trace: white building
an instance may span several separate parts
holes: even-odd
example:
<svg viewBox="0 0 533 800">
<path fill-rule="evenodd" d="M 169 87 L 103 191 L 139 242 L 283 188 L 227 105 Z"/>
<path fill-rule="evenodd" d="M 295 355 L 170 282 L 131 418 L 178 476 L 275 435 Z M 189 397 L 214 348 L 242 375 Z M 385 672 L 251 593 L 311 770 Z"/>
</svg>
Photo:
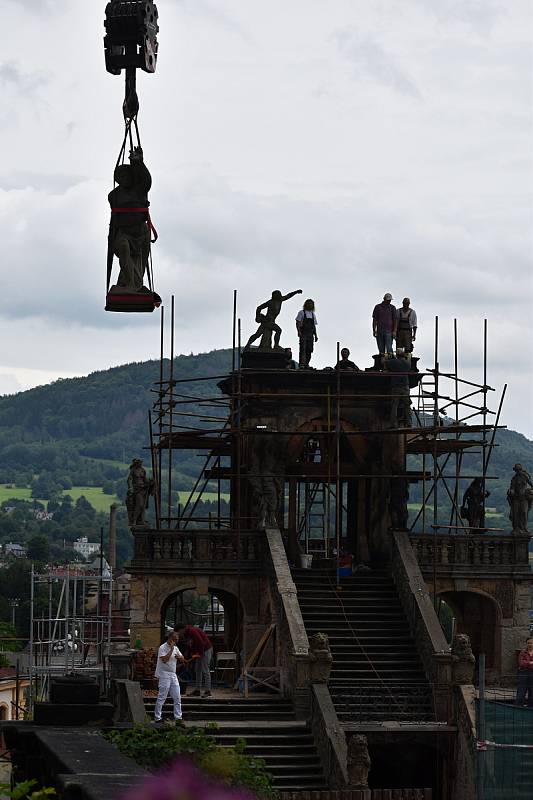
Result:
<svg viewBox="0 0 533 800">
<path fill-rule="evenodd" d="M 93 542 L 89 542 L 87 537 L 82 537 L 73 542 L 73 549 L 79 553 L 85 558 L 89 557 L 94 553 L 99 552 L 100 548 L 100 544 Z"/>
<path fill-rule="evenodd" d="M 4 545 L 4 553 L 6 556 L 10 555 L 17 558 L 22 558 L 26 556 L 26 549 L 18 543 L 9 542 Z"/>
</svg>

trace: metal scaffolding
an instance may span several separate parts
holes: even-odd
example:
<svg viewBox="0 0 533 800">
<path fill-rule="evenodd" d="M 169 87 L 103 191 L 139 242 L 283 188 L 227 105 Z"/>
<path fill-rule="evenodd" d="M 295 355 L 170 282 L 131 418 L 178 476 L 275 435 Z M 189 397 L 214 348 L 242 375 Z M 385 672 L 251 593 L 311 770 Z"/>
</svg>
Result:
<svg viewBox="0 0 533 800">
<path fill-rule="evenodd" d="M 106 568 L 88 572 L 81 569 L 57 568 L 43 573 L 35 571 L 32 564 L 31 578 L 29 662 L 30 695 L 29 704 L 31 710 L 34 703 L 46 700 L 49 694 L 50 680 L 55 676 L 77 673 L 89 674 L 99 679 L 102 692 L 107 692 L 109 676 L 107 666 L 112 627 L 113 592 L 111 571 Z"/>
<path fill-rule="evenodd" d="M 424 371 L 413 370 L 418 386 L 411 394 L 415 421 L 410 428 L 402 426 L 380 430 L 348 430 L 343 424 L 343 411 L 355 398 L 390 402 L 391 394 L 387 389 L 380 389 L 380 377 L 389 377 L 391 373 L 379 369 L 379 361 L 363 374 L 372 376 L 376 388 L 371 392 L 354 394 L 344 372 L 337 369 L 334 390 L 303 393 L 277 392 L 275 397 L 285 402 L 304 397 L 327 402 L 327 426 L 319 432 L 322 440 L 327 439 L 329 452 L 337 456 L 327 458 L 327 470 L 299 486 L 297 526 L 306 551 L 313 546 L 311 532 L 316 526 L 318 496 L 321 506 L 326 556 L 332 540 L 339 550 L 344 515 L 343 480 L 354 477 L 404 478 L 422 485 L 422 501 L 409 526 L 411 530 L 421 523 L 422 532 L 453 531 L 474 532 L 461 515 L 460 493 L 466 479 L 482 478 L 484 495 L 485 483 L 495 478 L 488 473 L 501 413 L 507 385 L 503 388 L 496 411 L 488 407 L 488 396 L 496 390 L 487 383 L 487 320 L 483 324 L 482 382 L 471 381 L 459 374 L 457 319 L 453 326 L 453 367 L 443 370 L 439 360 L 439 320 L 436 316 L 434 332 L 434 364 Z M 271 395 L 244 390 L 241 363 L 240 320 L 237 316 L 237 295 L 234 291 L 233 308 L 232 364 L 229 396 L 204 394 L 204 383 L 229 378 L 224 375 L 176 379 L 174 373 L 174 297 L 171 304 L 170 339 L 170 357 L 165 375 L 164 316 L 161 320 L 160 376 L 154 390 L 156 398 L 149 416 L 151 461 L 156 485 L 156 528 L 180 530 L 201 525 L 213 529 L 249 530 L 253 521 L 242 516 L 240 486 L 243 476 L 242 455 L 247 437 L 302 434 L 301 430 L 276 431 L 246 428 L 242 420 L 242 410 L 248 403 Z M 419 470 L 368 476 L 346 472 L 340 458 L 341 437 L 402 436 L 407 456 L 417 456 L 422 462 Z M 185 503 L 173 505 L 173 452 L 180 449 L 196 451 L 204 460 Z M 203 517 L 196 512 L 208 489 L 216 494 L 216 512 Z M 481 454 L 482 468 L 477 474 L 464 463 L 469 453 Z M 234 495 L 230 514 L 222 514 L 223 495 L 229 484 Z M 445 523 L 439 511 L 450 514 Z M 165 486 L 166 496 L 163 509 L 163 490 Z M 255 477 L 247 471 L 246 478 Z"/>
</svg>

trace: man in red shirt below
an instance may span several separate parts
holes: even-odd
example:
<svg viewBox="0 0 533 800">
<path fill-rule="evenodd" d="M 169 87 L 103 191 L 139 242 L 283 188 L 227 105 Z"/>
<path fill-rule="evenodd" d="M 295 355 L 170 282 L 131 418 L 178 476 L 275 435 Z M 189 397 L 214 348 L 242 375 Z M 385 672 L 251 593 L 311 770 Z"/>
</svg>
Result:
<svg viewBox="0 0 533 800">
<path fill-rule="evenodd" d="M 518 659 L 518 685 L 517 690 L 516 705 L 522 706 L 526 704 L 526 695 L 527 697 L 527 705 L 533 708 L 533 638 L 526 639 L 526 648 L 520 651 Z"/>
<path fill-rule="evenodd" d="M 191 696 L 200 696 L 203 681 L 205 685 L 204 697 L 211 697 L 211 677 L 210 668 L 213 652 L 213 646 L 211 641 L 204 631 L 197 627 L 190 625 L 180 624 L 175 627 L 179 637 L 179 641 L 184 643 L 188 647 L 189 651 L 190 657 L 194 658 L 196 681 L 196 687 Z"/>
</svg>

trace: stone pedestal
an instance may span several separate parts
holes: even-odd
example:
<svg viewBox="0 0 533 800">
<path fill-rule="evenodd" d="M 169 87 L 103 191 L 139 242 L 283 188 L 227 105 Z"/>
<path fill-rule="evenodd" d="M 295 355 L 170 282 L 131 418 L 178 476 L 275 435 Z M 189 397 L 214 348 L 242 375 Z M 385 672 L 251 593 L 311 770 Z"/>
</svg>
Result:
<svg viewBox="0 0 533 800">
<path fill-rule="evenodd" d="M 131 675 L 133 655 L 135 651 L 131 649 L 121 652 L 113 653 L 109 655 L 110 669 L 110 676 L 112 680 L 119 680 L 117 679 L 127 680 L 131 679 Z"/>
<path fill-rule="evenodd" d="M 266 370 L 282 370 L 292 368 L 292 352 L 290 348 L 286 348 L 278 350 L 264 349 L 251 347 L 242 351 L 241 360 L 241 366 L 243 369 Z"/>
</svg>

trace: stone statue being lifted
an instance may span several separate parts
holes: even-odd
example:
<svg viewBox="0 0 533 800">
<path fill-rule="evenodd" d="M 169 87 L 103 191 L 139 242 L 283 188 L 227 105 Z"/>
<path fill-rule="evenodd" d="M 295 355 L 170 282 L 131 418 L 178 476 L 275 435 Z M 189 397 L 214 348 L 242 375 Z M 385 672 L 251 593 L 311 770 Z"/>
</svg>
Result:
<svg viewBox="0 0 533 800">
<path fill-rule="evenodd" d="M 533 500 L 533 485 L 529 473 L 523 468 L 521 464 L 516 464 L 513 468 L 515 474 L 511 480 L 510 486 L 507 493 L 507 499 L 510 506 L 510 512 L 509 517 L 513 527 L 513 533 L 522 534 L 528 534 L 528 516 Z"/>
<path fill-rule="evenodd" d="M 130 154 L 130 164 L 120 164 L 115 168 L 114 179 L 117 185 L 109 194 L 108 198 L 111 208 L 111 217 L 109 235 L 108 276 L 110 275 L 112 257 L 113 253 L 118 257 L 120 266 L 118 281 L 112 292 L 149 293 L 149 289 L 144 286 L 144 279 L 149 267 L 150 241 L 150 226 L 148 193 L 151 187 L 152 181 L 150 173 L 143 161 L 143 153 L 141 147 L 135 147 Z"/>
<path fill-rule="evenodd" d="M 256 310 L 256 321 L 259 325 L 257 332 L 250 337 L 246 345 L 246 349 L 250 347 L 254 341 L 261 338 L 259 348 L 265 350 L 281 350 L 280 344 L 281 328 L 276 324 L 276 320 L 281 310 L 282 303 L 287 300 L 298 294 L 303 294 L 301 289 L 289 293 L 283 296 L 279 290 L 273 291 L 271 299 L 258 306 Z M 272 346 L 272 336 L 274 333 L 274 343 Z M 262 313 L 265 308 L 267 313 Z"/>
<path fill-rule="evenodd" d="M 369 753 L 367 737 L 362 734 L 355 734 L 350 737 L 348 744 L 347 762 L 349 781 L 349 785 L 351 789 L 368 789 L 368 777 L 371 766 L 371 761 Z"/>
<path fill-rule="evenodd" d="M 148 478 L 141 459 L 137 458 L 131 462 L 128 478 L 128 487 L 126 503 L 129 524 L 131 528 L 144 528 L 149 527 L 145 518 L 145 512 L 148 506 L 149 497 L 154 493 L 155 482 L 152 478 Z"/>
</svg>

